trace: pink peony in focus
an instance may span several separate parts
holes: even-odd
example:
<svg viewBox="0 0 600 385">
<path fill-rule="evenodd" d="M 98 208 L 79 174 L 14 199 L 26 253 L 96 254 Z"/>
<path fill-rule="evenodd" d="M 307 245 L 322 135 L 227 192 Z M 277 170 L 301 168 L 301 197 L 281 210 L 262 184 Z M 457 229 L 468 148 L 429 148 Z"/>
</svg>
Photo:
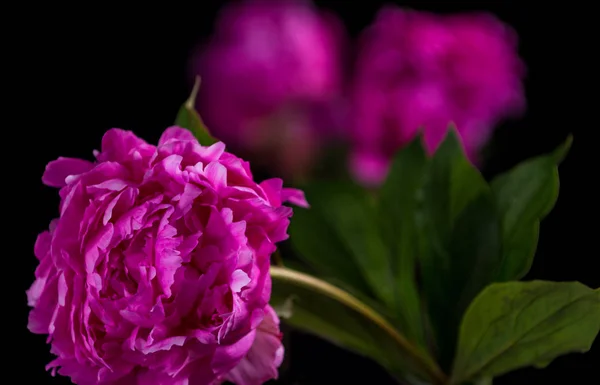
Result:
<svg viewBox="0 0 600 385">
<path fill-rule="evenodd" d="M 240 384 L 260 384 L 276 376 L 283 357 L 278 318 L 268 304 L 271 288 L 269 269 L 271 253 L 277 248 L 274 243 L 285 239 L 292 209 L 281 205 L 284 200 L 307 206 L 301 191 L 283 188 L 281 180 L 273 179 L 256 184 L 247 163 L 226 151 L 222 142 L 202 147 L 188 130 L 172 126 L 164 132 L 157 146 L 150 145 L 127 130 L 111 129 L 105 134 L 95 162 L 70 158 L 60 158 L 48 164 L 42 180 L 47 185 L 60 188 L 60 216 L 37 239 L 34 252 L 39 261 L 35 281 L 27 293 L 30 307 L 29 328 L 33 333 L 48 334 L 52 353 L 58 357 L 47 367 L 81 385 L 109 384 L 128 385 L 190 385 L 217 384 L 227 380 Z"/>
<path fill-rule="evenodd" d="M 516 116 L 524 111 L 525 102 L 522 80 L 525 70 L 516 50 L 516 36 L 513 31 L 492 16 L 484 14 L 468 14 L 444 16 L 390 7 L 381 10 L 374 24 L 363 33 L 360 48 L 353 92 L 352 125 L 353 152 L 350 166 L 356 177 L 365 184 L 378 184 L 385 177 L 390 159 L 398 149 L 415 137 L 419 128 L 423 128 L 424 143 L 429 153 L 433 153 L 445 136 L 450 122 L 456 125 L 466 154 L 473 162 L 477 162 L 477 153 L 489 138 L 495 125 L 503 118 Z"/>
<path fill-rule="evenodd" d="M 336 114 L 341 85 L 340 54 L 343 37 L 342 24 L 331 15 L 320 13 L 307 1 L 284 0 L 280 1 L 250 0 L 228 5 L 223 9 L 211 40 L 196 52 L 191 63 L 191 71 L 202 78 L 198 103 L 199 112 L 214 134 L 230 146 L 244 151 L 257 162 L 269 158 L 267 166 L 276 168 L 275 172 L 288 176 L 304 172 L 309 167 L 322 141 L 332 134 L 336 124 Z"/>
</svg>

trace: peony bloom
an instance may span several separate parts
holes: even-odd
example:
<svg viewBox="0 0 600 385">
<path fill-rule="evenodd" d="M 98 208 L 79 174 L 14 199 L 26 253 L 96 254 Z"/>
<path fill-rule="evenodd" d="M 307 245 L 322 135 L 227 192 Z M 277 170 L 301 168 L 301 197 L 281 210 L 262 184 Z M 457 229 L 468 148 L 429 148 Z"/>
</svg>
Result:
<svg viewBox="0 0 600 385">
<path fill-rule="evenodd" d="M 240 384 L 259 384 L 276 376 L 283 354 L 277 317 L 268 304 L 271 287 L 269 272 L 270 255 L 276 248 L 274 243 L 285 239 L 292 209 L 280 204 L 285 201 L 306 205 L 301 191 L 283 188 L 279 178 L 255 184 L 247 163 L 227 152 L 221 142 L 208 147 L 201 146 L 189 131 L 172 126 L 164 132 L 157 146 L 150 145 L 127 130 L 111 129 L 104 135 L 95 163 L 79 159 L 61 158 L 48 164 L 42 180 L 47 185 L 60 188 L 60 217 L 51 223 L 49 230 L 40 234 L 34 252 L 39 261 L 35 281 L 27 293 L 30 307 L 29 328 L 33 333 L 48 334 L 52 353 L 58 357 L 47 367 L 79 384 L 160 385 L 190 385 L 217 384 L 227 379 Z"/>
<path fill-rule="evenodd" d="M 202 81 L 198 103 L 198 109 L 213 133 L 228 145 L 244 151 L 257 161 L 269 158 L 267 167 L 276 167 L 275 172 L 288 176 L 302 173 L 310 166 L 322 141 L 327 139 L 336 123 L 335 112 L 341 84 L 341 69 L 340 46 L 343 39 L 341 23 L 330 15 L 318 13 L 309 2 L 291 0 L 274 2 L 257 0 L 231 4 L 223 9 L 213 36 L 209 43 L 199 48 L 193 58 L 191 69 L 194 75 L 201 75 Z"/>
<path fill-rule="evenodd" d="M 351 168 L 357 178 L 366 184 L 378 184 L 385 176 L 389 161 L 396 151 L 416 136 L 418 129 L 423 127 L 424 143 L 429 153 L 434 152 L 445 136 L 449 122 L 456 125 L 467 156 L 476 164 L 478 152 L 489 138 L 495 125 L 502 119 L 522 113 L 525 103 L 523 87 L 524 65 L 517 56 L 515 33 L 490 15 L 474 14 L 443 16 L 389 7 L 380 12 L 375 22 L 362 36 L 353 92 L 353 154 L 351 160 Z"/>
</svg>

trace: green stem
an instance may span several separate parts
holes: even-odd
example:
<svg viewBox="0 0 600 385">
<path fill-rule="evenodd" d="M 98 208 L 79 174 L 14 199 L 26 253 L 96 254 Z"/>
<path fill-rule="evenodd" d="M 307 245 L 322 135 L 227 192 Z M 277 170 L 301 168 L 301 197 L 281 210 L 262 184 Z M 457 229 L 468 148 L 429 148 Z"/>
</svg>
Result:
<svg viewBox="0 0 600 385">
<path fill-rule="evenodd" d="M 436 362 L 414 345 L 401 334 L 386 320 L 374 310 L 348 293 L 326 282 L 315 277 L 282 267 L 272 266 L 270 272 L 272 277 L 282 280 L 290 281 L 304 287 L 325 295 L 345 305 L 369 319 L 383 330 L 402 347 L 403 350 L 413 359 L 414 363 L 423 369 L 430 377 L 434 384 L 442 385 L 448 383 L 448 378 L 439 367 Z"/>
<path fill-rule="evenodd" d="M 196 75 L 194 84 L 191 92 L 189 97 L 186 101 L 184 106 L 190 110 L 195 110 L 195 102 L 199 89 L 201 81 L 201 77 L 197 76 Z"/>
</svg>

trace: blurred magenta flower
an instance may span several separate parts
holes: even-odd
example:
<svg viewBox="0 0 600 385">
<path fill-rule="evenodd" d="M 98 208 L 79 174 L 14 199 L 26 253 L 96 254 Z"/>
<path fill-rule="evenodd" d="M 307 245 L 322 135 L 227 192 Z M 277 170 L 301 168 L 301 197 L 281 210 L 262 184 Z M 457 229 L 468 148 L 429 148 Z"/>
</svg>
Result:
<svg viewBox="0 0 600 385">
<path fill-rule="evenodd" d="M 213 36 L 207 45 L 201 46 L 192 59 L 192 73 L 202 77 L 198 107 L 207 125 L 216 136 L 234 148 L 245 150 L 253 159 L 277 167 L 276 173 L 287 176 L 294 175 L 305 170 L 314 158 L 320 142 L 330 135 L 335 124 L 335 108 L 341 87 L 340 54 L 344 35 L 342 24 L 331 15 L 318 12 L 308 1 L 261 1 L 231 3 L 222 10 Z"/>
<path fill-rule="evenodd" d="M 47 366 L 78 384 L 214 385 L 227 380 L 242 385 L 258 385 L 276 376 L 284 354 L 277 316 L 268 304 L 271 293 L 270 256 L 276 249 L 275 243 L 286 239 L 292 209 L 281 204 L 285 201 L 292 201 L 302 206 L 307 206 L 301 191 L 283 188 L 281 179 L 270 179 L 259 184 L 254 181 L 248 163 L 226 151 L 222 142 L 202 147 L 190 132 L 177 126 L 164 131 L 157 146 L 149 144 L 128 131 L 113 128 L 105 134 L 95 162 L 71 158 L 60 158 L 48 164 L 42 179 L 46 185 L 60 188 L 60 216 L 37 239 L 34 252 L 39 261 L 35 281 L 27 293 L 30 307 L 29 328 L 33 333 L 47 334 L 52 353 L 58 357 Z"/>
<path fill-rule="evenodd" d="M 438 15 L 386 6 L 381 10 L 372 26 L 367 29 L 361 37 L 352 94 L 352 131 L 353 149 L 350 162 L 351 169 L 358 180 L 366 184 L 378 184 L 385 177 L 389 160 L 397 150 L 415 137 L 419 128 L 423 128 L 424 142 L 429 153 L 434 152 L 445 136 L 449 122 L 456 124 L 466 155 L 476 164 L 479 151 L 490 137 L 494 127 L 501 119 L 521 114 L 526 106 L 522 84 L 525 68 L 517 53 L 515 33 L 500 21 L 487 14 Z"/>
</svg>

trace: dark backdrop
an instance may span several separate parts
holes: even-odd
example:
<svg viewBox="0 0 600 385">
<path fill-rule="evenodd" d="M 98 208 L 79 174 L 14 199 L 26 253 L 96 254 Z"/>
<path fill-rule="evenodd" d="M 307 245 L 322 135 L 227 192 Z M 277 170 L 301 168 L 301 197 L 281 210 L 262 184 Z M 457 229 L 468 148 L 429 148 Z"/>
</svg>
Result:
<svg viewBox="0 0 600 385">
<path fill-rule="evenodd" d="M 86 8 L 74 6 L 35 5 L 35 12 L 25 11 L 19 28 L 23 30 L 18 50 L 23 74 L 18 102 L 24 111 L 17 115 L 17 127 L 10 127 L 10 135 L 23 136 L 9 142 L 7 151 L 25 151 L 26 155 L 11 155 L 10 164 L 19 170 L 17 177 L 24 195 L 13 197 L 19 204 L 19 222 L 8 233 L 19 231 L 7 244 L 19 244 L 4 257 L 17 264 L 16 274 L 4 272 L 4 279 L 11 281 L 14 274 L 18 280 L 5 295 L 9 296 L 10 312 L 4 318 L 14 322 L 16 330 L 7 341 L 11 358 L 20 369 L 20 379 L 0 383 L 69 384 L 65 378 L 52 378 L 43 369 L 51 358 L 44 337 L 31 335 L 26 328 L 28 310 L 24 293 L 31 283 L 36 262 L 32 251 L 35 238 L 57 214 L 58 191 L 43 186 L 40 179 L 46 163 L 60 156 L 92 158 L 91 149 L 98 148 L 103 131 L 114 126 L 128 129 L 154 143 L 164 128 L 171 124 L 178 108 L 189 94 L 184 68 L 191 48 L 210 33 L 220 1 L 198 1 L 193 5 L 164 3 L 138 8 L 122 5 L 102 8 L 86 3 Z M 493 155 L 485 173 L 492 174 L 526 158 L 551 150 L 564 140 L 569 132 L 574 134 L 574 144 L 571 152 L 560 168 L 561 192 L 556 208 L 543 223 L 538 251 L 529 279 L 577 280 L 593 287 L 600 287 L 596 229 L 597 205 L 590 180 L 596 176 L 592 132 L 598 128 L 581 115 L 588 110 L 582 91 L 593 92 L 591 80 L 584 68 L 590 47 L 583 42 L 585 23 L 576 21 L 585 10 L 574 8 L 532 8 L 524 1 L 474 1 L 470 3 L 446 1 L 396 1 L 401 5 L 440 12 L 486 9 L 513 26 L 520 36 L 521 54 L 529 67 L 526 85 L 529 107 L 524 119 L 506 124 L 497 132 Z M 289 332 L 287 369 L 282 372 L 282 384 L 392 384 L 390 378 L 375 364 L 310 336 Z M 564 356 L 555 361 L 545 370 L 523 369 L 498 379 L 495 384 L 600 384 L 600 373 L 592 366 L 600 364 L 600 340 L 590 354 Z M 337 12 L 344 20 L 353 37 L 368 24 L 383 1 L 316 1 L 319 5 Z"/>
</svg>

